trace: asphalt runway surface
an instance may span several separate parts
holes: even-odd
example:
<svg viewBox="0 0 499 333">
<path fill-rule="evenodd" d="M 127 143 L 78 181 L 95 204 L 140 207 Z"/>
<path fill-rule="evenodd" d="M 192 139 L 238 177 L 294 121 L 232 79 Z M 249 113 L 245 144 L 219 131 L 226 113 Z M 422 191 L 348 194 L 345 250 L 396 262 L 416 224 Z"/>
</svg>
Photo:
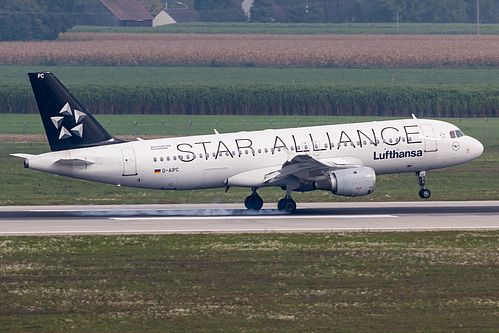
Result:
<svg viewBox="0 0 499 333">
<path fill-rule="evenodd" d="M 242 204 L 195 204 L 169 205 L 47 206 L 0 207 L 0 236 L 23 235 L 81 235 L 104 234 L 162 234 L 209 233 L 316 232 L 364 232 L 387 231 L 432 231 L 455 230 L 499 230 L 499 201 L 461 202 L 442 202 L 419 201 L 415 202 L 347 203 L 298 203 L 299 208 L 294 215 L 284 214 L 276 210 L 274 204 L 268 204 L 259 212 L 252 212 L 244 209 Z"/>
</svg>

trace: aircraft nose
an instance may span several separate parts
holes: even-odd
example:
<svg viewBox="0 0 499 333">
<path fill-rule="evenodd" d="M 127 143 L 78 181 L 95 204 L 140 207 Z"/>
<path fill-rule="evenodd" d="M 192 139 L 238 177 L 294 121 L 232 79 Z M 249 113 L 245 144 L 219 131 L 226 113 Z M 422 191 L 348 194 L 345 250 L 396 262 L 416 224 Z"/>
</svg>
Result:
<svg viewBox="0 0 499 333">
<path fill-rule="evenodd" d="M 470 144 L 470 152 L 473 156 L 473 158 L 478 158 L 483 152 L 484 148 L 481 142 L 476 139 L 472 138 L 471 138 L 472 140 Z"/>
</svg>

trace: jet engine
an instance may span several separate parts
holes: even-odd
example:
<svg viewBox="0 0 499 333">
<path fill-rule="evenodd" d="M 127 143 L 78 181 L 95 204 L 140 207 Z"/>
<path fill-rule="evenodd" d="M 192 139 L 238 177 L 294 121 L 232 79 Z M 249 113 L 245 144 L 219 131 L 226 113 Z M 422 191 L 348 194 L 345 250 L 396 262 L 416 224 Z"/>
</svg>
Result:
<svg viewBox="0 0 499 333">
<path fill-rule="evenodd" d="M 338 195 L 355 197 L 356 196 L 362 196 L 367 195 L 373 192 L 375 188 L 376 178 L 375 171 L 369 167 L 361 167 L 359 168 L 355 168 L 341 169 L 325 174 L 326 179 L 315 182 L 316 189 L 332 191 L 333 194 Z"/>
</svg>

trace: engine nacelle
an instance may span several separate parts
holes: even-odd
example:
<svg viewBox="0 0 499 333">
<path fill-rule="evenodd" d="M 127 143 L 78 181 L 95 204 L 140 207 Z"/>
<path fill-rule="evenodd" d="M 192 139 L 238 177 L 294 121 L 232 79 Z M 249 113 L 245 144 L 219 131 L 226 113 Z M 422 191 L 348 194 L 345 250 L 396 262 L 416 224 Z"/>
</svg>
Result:
<svg viewBox="0 0 499 333">
<path fill-rule="evenodd" d="M 356 168 L 340 169 L 324 175 L 328 178 L 316 182 L 315 185 L 317 189 L 332 191 L 333 194 L 352 197 L 368 195 L 374 191 L 376 182 L 376 178 L 375 171 L 369 167 Z"/>
</svg>

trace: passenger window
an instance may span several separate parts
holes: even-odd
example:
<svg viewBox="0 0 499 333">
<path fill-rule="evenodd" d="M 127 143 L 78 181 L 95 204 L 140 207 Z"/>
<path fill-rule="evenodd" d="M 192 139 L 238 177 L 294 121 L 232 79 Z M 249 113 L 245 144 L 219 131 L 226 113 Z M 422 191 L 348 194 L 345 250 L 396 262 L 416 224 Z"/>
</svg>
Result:
<svg viewBox="0 0 499 333">
<path fill-rule="evenodd" d="M 160 161 L 163 162 L 164 160 L 164 158 L 162 157 L 160 157 Z"/>
<path fill-rule="evenodd" d="M 170 157 L 168 155 L 166 159 L 168 161 L 170 161 Z"/>
<path fill-rule="evenodd" d="M 176 156 L 173 156 L 173 160 L 175 161 L 176 160 Z"/>
<path fill-rule="evenodd" d="M 155 156 L 153 159 L 154 162 L 157 162 L 157 158 Z"/>
</svg>

